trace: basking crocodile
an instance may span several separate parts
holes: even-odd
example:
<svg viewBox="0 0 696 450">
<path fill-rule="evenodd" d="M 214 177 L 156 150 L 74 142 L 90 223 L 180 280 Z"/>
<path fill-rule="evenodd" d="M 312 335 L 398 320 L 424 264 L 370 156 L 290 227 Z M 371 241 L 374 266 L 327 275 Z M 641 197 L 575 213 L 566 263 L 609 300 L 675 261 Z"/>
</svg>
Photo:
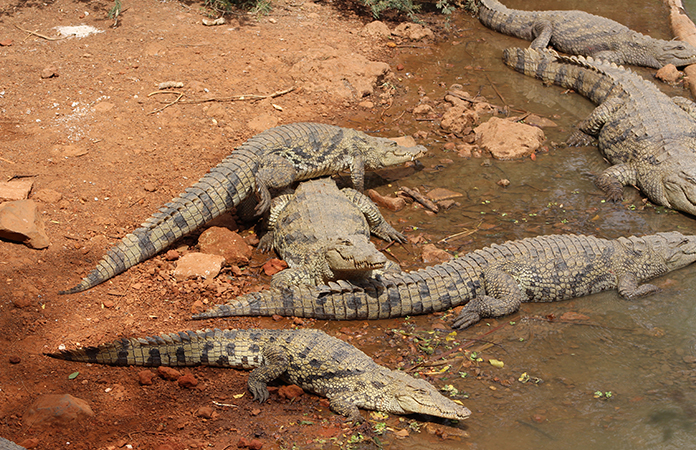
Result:
<svg viewBox="0 0 696 450">
<path fill-rule="evenodd" d="M 559 57 L 552 52 L 513 48 L 504 50 L 504 63 L 520 72 L 577 91 L 599 105 L 579 126 L 579 130 L 568 138 L 569 145 L 588 145 L 597 137 L 599 148 L 613 166 L 607 169 L 596 178 L 595 182 L 607 195 L 610 200 L 617 201 L 623 198 L 623 186 L 630 185 L 638 187 L 652 202 L 696 215 L 696 104 L 683 97 L 670 98 L 659 90 L 655 85 L 629 70 L 591 58 L 575 57 Z"/>
<path fill-rule="evenodd" d="M 338 279 L 358 279 L 372 276 L 374 270 L 384 269 L 400 271 L 397 265 L 389 261 L 369 240 L 370 232 L 387 241 L 397 240 L 405 243 L 405 237 L 394 229 L 384 218 L 377 207 L 367 196 L 349 188 L 338 190 L 334 179 L 325 178 L 302 182 L 293 193 L 279 196 L 273 199 L 268 225 L 268 233 L 262 237 L 259 248 L 264 251 L 275 248 L 280 257 L 288 263 L 289 268 L 274 275 L 270 286 L 280 288 L 291 285 L 315 285 Z"/>
<path fill-rule="evenodd" d="M 459 305 L 466 305 L 453 323 L 454 328 L 465 328 L 486 317 L 496 317 L 516 312 L 522 302 L 545 302 L 565 300 L 616 288 L 623 297 L 630 299 L 657 291 L 652 284 L 638 285 L 643 281 L 683 267 L 696 261 L 696 236 L 685 236 L 675 231 L 640 237 L 630 237 L 611 240 L 579 235 L 549 235 L 492 245 L 444 263 L 409 273 L 385 274 L 374 279 L 353 283 L 344 281 L 316 287 L 297 287 L 246 294 L 225 305 L 219 305 L 208 311 L 195 315 L 193 319 L 246 315 L 275 315 L 309 317 L 320 319 L 380 319 L 443 311 Z"/>
<path fill-rule="evenodd" d="M 477 9 L 480 22 L 487 27 L 501 33 L 532 41 L 531 47 L 535 49 L 545 49 L 549 44 L 559 51 L 570 54 L 590 56 L 619 64 L 628 64 L 659 68 L 671 63 L 678 67 L 696 63 L 696 48 L 685 42 L 655 39 L 632 30 L 621 24 L 607 18 L 580 11 L 528 11 L 509 9 L 496 0 L 469 0 L 469 9 Z"/>
<path fill-rule="evenodd" d="M 118 340 L 113 343 L 73 350 L 65 350 L 47 355 L 64 360 L 125 366 L 193 366 L 200 365 L 248 369 L 254 369 L 249 376 L 248 387 L 254 399 L 264 403 L 269 397 L 267 383 L 278 378 L 297 385 L 308 391 L 327 397 L 332 410 L 354 422 L 363 421 L 358 408 L 401 414 L 417 413 L 458 420 L 465 419 L 471 414 L 468 409 L 441 395 L 435 387 L 423 380 L 413 378 L 403 372 L 393 371 L 377 364 L 364 353 L 348 343 L 314 329 L 298 330 L 208 330 L 186 331 L 141 339 L 135 338 Z"/>
<path fill-rule="evenodd" d="M 294 123 L 269 129 L 248 140 L 185 192 L 162 207 L 135 231 L 123 238 L 118 245 L 110 249 L 97 266 L 77 285 L 59 294 L 70 294 L 86 290 L 151 257 L 178 239 L 238 205 L 255 190 L 259 200 L 256 210 L 257 215 L 265 212 L 270 205 L 270 188 L 279 189 L 298 181 L 331 174 L 350 169 L 352 181 L 357 190 L 363 190 L 364 169 L 377 169 L 415 159 L 426 152 L 424 146 L 404 147 L 389 139 L 370 136 L 360 131 L 317 123 Z"/>
<path fill-rule="evenodd" d="M 18 445 L 13 442 L 8 440 L 1 437 L 0 438 L 0 450 L 26 450 L 25 448 Z"/>
</svg>

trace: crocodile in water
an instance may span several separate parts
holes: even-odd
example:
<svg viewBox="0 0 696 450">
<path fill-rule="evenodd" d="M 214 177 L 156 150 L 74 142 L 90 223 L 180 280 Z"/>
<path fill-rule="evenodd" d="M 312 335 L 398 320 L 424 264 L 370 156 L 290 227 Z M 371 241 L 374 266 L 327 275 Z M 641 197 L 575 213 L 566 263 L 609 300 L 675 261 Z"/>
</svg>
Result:
<svg viewBox="0 0 696 450">
<path fill-rule="evenodd" d="M 504 63 L 520 72 L 577 91 L 599 105 L 579 126 L 579 130 L 568 138 L 569 145 L 588 145 L 597 137 L 598 147 L 613 166 L 607 169 L 596 178 L 595 182 L 614 202 L 623 198 L 623 186 L 630 185 L 636 186 L 654 203 L 696 215 L 696 104 L 683 97 L 669 98 L 653 84 L 631 71 L 610 63 L 583 57 L 560 57 L 551 52 L 512 48 L 504 51 Z"/>
<path fill-rule="evenodd" d="M 696 48 L 685 42 L 655 39 L 632 30 L 621 24 L 610 19 L 580 11 L 529 11 L 509 9 L 496 0 L 470 0 L 470 4 L 477 4 L 479 21 L 486 26 L 501 33 L 532 41 L 531 48 L 544 49 L 549 45 L 559 51 L 575 55 L 590 56 L 619 64 L 628 64 L 659 68 L 671 63 L 678 67 L 696 63 Z"/>
<path fill-rule="evenodd" d="M 387 241 L 397 240 L 405 243 L 405 237 L 394 229 L 384 218 L 375 204 L 365 195 L 351 188 L 338 189 L 334 180 L 326 178 L 302 182 L 293 193 L 279 196 L 273 199 L 268 224 L 268 233 L 262 237 L 259 247 L 263 252 L 273 247 L 280 256 L 290 267 L 274 275 L 270 287 L 281 288 L 291 285 L 316 285 L 339 279 L 355 279 L 371 277 L 374 270 L 401 271 L 396 264 L 389 261 L 370 241 L 370 232 Z"/>
<path fill-rule="evenodd" d="M 75 287 L 59 293 L 70 294 L 86 290 L 151 257 L 178 239 L 238 205 L 255 190 L 259 200 L 256 213 L 263 213 L 271 205 L 269 188 L 280 189 L 300 180 L 332 174 L 349 169 L 355 189 L 363 190 L 364 169 L 376 169 L 413 160 L 426 152 L 423 146 L 404 147 L 389 139 L 371 136 L 356 130 L 315 123 L 296 123 L 272 128 L 259 134 L 247 141 L 185 192 L 165 205 L 137 229 L 109 251 L 92 271 Z"/>
<path fill-rule="evenodd" d="M 200 365 L 246 369 L 253 369 L 249 376 L 248 387 L 255 400 L 263 402 L 269 398 L 267 383 L 278 378 L 297 385 L 308 391 L 327 397 L 332 410 L 354 422 L 363 421 L 358 408 L 369 409 L 398 414 L 424 414 L 456 420 L 466 419 L 471 413 L 468 409 L 443 396 L 430 383 L 378 365 L 364 353 L 348 343 L 314 329 L 294 330 L 212 330 L 187 331 L 146 338 L 121 339 L 109 344 L 48 354 L 48 356 L 66 360 L 113 365 L 160 366 L 193 366 Z"/>
<path fill-rule="evenodd" d="M 696 262 L 696 236 L 686 236 L 674 231 L 640 237 L 630 237 L 611 240 L 579 235 L 551 235 L 506 242 L 481 249 L 444 263 L 409 273 L 385 274 L 376 278 L 355 283 L 343 281 L 315 287 L 297 287 L 246 294 L 225 305 L 219 305 L 208 311 L 195 315 L 194 319 L 247 315 L 276 315 L 346 320 L 390 318 L 441 311 L 460 305 L 465 305 L 452 326 L 456 328 L 465 328 L 485 317 L 496 317 L 516 312 L 522 302 L 545 302 L 565 300 L 616 288 L 624 298 L 630 299 L 657 291 L 656 286 L 641 282 Z"/>
</svg>

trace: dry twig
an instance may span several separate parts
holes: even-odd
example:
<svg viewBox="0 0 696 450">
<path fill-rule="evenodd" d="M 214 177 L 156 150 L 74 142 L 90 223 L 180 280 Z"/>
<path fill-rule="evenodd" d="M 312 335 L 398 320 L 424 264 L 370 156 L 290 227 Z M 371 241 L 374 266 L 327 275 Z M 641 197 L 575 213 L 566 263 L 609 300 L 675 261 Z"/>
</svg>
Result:
<svg viewBox="0 0 696 450">
<path fill-rule="evenodd" d="M 22 28 L 16 24 L 13 25 L 20 30 L 35 36 L 51 41 L 56 41 L 61 40 L 66 38 L 67 36 L 56 37 L 54 38 L 43 35 L 38 33 L 39 32 L 32 31 L 25 29 Z"/>
</svg>

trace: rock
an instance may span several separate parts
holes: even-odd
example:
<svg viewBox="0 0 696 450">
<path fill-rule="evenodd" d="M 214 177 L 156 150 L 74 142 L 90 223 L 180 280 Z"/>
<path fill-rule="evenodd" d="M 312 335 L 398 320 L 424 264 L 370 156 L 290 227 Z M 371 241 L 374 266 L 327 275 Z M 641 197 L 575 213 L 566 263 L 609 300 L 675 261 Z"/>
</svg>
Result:
<svg viewBox="0 0 696 450">
<path fill-rule="evenodd" d="M 542 128 L 549 127 L 557 127 L 557 124 L 551 120 L 534 114 L 530 114 L 523 119 L 526 124 Z"/>
<path fill-rule="evenodd" d="M 281 386 L 278 390 L 278 395 L 282 398 L 289 399 L 293 399 L 301 396 L 304 394 L 304 390 L 300 387 L 296 385 L 287 385 Z"/>
<path fill-rule="evenodd" d="M 94 110 L 97 112 L 106 112 L 114 108 L 116 104 L 109 102 L 105 101 L 101 101 L 94 106 Z"/>
<path fill-rule="evenodd" d="M 263 265 L 264 273 L 268 276 L 272 276 L 288 267 L 288 264 L 284 261 L 276 258 L 272 258 Z"/>
<path fill-rule="evenodd" d="M 264 444 L 262 440 L 257 439 L 253 439 L 248 442 L 247 447 L 251 450 L 260 450 L 262 449 Z"/>
<path fill-rule="evenodd" d="M 63 197 L 61 193 L 56 191 L 52 189 L 41 189 L 33 194 L 32 198 L 38 201 L 49 204 L 57 204 Z"/>
<path fill-rule="evenodd" d="M 27 198 L 33 186 L 33 180 L 29 178 L 22 178 L 5 182 L 0 182 L 0 201 L 8 201 L 23 200 Z"/>
<path fill-rule="evenodd" d="M 429 199 L 436 202 L 448 199 L 456 198 L 461 196 L 464 194 L 459 193 L 443 188 L 435 188 L 430 190 L 426 195 Z"/>
<path fill-rule="evenodd" d="M 413 114 L 416 115 L 421 115 L 428 114 L 433 112 L 433 107 L 427 104 L 420 104 L 413 109 Z"/>
<path fill-rule="evenodd" d="M 166 380 L 173 381 L 177 380 L 183 376 L 181 372 L 173 368 L 165 366 L 159 366 L 157 369 L 158 375 Z"/>
<path fill-rule="evenodd" d="M 374 108 L 375 104 L 371 101 L 366 100 L 359 103 L 358 102 L 358 107 L 365 109 L 369 109 L 367 110 Z"/>
<path fill-rule="evenodd" d="M 28 450 L 35 448 L 40 444 L 40 440 L 36 438 L 29 438 L 19 442 L 20 447 L 23 447 Z"/>
<path fill-rule="evenodd" d="M 94 416 L 94 413 L 86 401 L 72 396 L 68 394 L 44 394 L 35 400 L 29 407 L 23 416 L 23 420 L 26 425 L 30 427 L 42 424 L 64 424 L 81 418 Z"/>
<path fill-rule="evenodd" d="M 380 21 L 373 21 L 364 26 L 360 32 L 360 36 L 373 37 L 385 39 L 391 36 L 391 31 L 387 25 Z"/>
<path fill-rule="evenodd" d="M 467 158 L 471 158 L 473 154 L 473 152 L 478 149 L 475 145 L 467 144 L 457 144 L 456 147 L 457 154 L 461 157 Z"/>
<path fill-rule="evenodd" d="M 138 380 L 140 385 L 152 385 L 154 378 L 158 375 L 153 372 L 149 370 L 143 370 L 139 372 L 138 373 Z"/>
<path fill-rule="evenodd" d="M 41 75 L 40 75 L 42 79 L 46 79 L 56 77 L 58 77 L 57 68 L 53 65 L 52 65 L 45 68 L 41 71 Z"/>
<path fill-rule="evenodd" d="M 479 117 L 477 113 L 467 108 L 459 106 L 455 106 L 447 110 L 443 115 L 440 125 L 443 130 L 450 133 L 461 134 L 467 127 L 471 127 L 479 122 Z"/>
<path fill-rule="evenodd" d="M 197 386 L 199 382 L 198 381 L 191 373 L 186 373 L 177 380 L 178 385 L 183 388 L 189 388 L 187 389 L 193 388 Z"/>
<path fill-rule="evenodd" d="M 13 290 L 12 293 L 11 300 L 14 306 L 20 309 L 29 307 L 35 304 L 34 298 L 26 292 L 22 290 Z"/>
<path fill-rule="evenodd" d="M 656 71 L 655 77 L 660 80 L 669 83 L 676 83 L 682 75 L 678 70 L 674 64 L 668 64 Z"/>
<path fill-rule="evenodd" d="M 191 278 L 199 277 L 209 279 L 216 278 L 225 262 L 225 257 L 218 255 L 213 255 L 201 253 L 190 253 L 180 258 L 174 271 L 174 276 L 178 281 L 182 281 Z"/>
<path fill-rule="evenodd" d="M 5 239 L 13 241 L 22 242 L 31 248 L 40 249 L 48 247 L 50 243 L 49 239 L 45 232 L 45 225 L 39 214 L 37 204 L 31 200 L 18 200 L 0 204 L 0 239 Z"/>
<path fill-rule="evenodd" d="M 198 240 L 198 243 L 202 253 L 223 256 L 228 265 L 235 265 L 239 266 L 248 264 L 253 250 L 239 234 L 226 228 L 218 227 L 211 227 L 202 233 Z"/>
<path fill-rule="evenodd" d="M 369 197 L 377 204 L 392 211 L 398 211 L 402 209 L 406 206 L 406 202 L 403 198 L 399 197 L 383 196 L 376 191 L 371 189 L 365 191 Z"/>
<path fill-rule="evenodd" d="M 393 35 L 404 38 L 414 41 L 425 39 L 425 38 L 432 39 L 434 38 L 434 33 L 428 28 L 422 25 L 410 22 L 403 22 L 395 28 L 392 32 Z"/>
<path fill-rule="evenodd" d="M 178 251 L 174 249 L 171 249 L 166 252 L 164 256 L 164 259 L 168 261 L 175 261 L 179 259 L 180 255 Z"/>
<path fill-rule="evenodd" d="M 9 360 L 10 364 L 18 364 L 21 362 L 21 358 L 15 355 L 11 356 L 10 355 Z"/>
<path fill-rule="evenodd" d="M 424 263 L 429 265 L 442 263 L 451 260 L 452 256 L 444 250 L 438 248 L 433 244 L 426 244 L 423 248 L 421 257 Z"/>
<path fill-rule="evenodd" d="M 544 133 L 540 128 L 520 123 L 516 123 L 503 119 L 493 117 L 488 121 L 475 129 L 476 137 L 476 143 L 481 147 L 487 150 L 492 154 L 494 158 L 502 160 L 508 160 L 524 158 L 534 153 L 539 148 L 544 140 Z"/>
<path fill-rule="evenodd" d="M 207 308 L 201 300 L 196 300 L 191 306 L 191 313 L 194 314 L 198 314 L 206 310 Z"/>
<path fill-rule="evenodd" d="M 214 409 L 212 407 L 208 406 L 201 406 L 196 412 L 196 416 L 201 417 L 207 419 L 211 419 L 215 413 Z"/>
</svg>

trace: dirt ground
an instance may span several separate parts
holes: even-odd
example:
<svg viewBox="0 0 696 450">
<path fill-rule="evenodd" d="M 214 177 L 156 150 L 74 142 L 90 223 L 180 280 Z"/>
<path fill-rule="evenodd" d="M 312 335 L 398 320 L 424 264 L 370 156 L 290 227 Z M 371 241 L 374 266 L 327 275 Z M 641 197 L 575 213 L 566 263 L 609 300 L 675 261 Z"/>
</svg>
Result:
<svg viewBox="0 0 696 450">
<path fill-rule="evenodd" d="M 122 336 L 145 336 L 200 327 L 268 327 L 319 326 L 311 320 L 240 319 L 200 323 L 186 321 L 195 302 L 213 303 L 268 284 L 260 266 L 271 256 L 254 253 L 254 259 L 241 277 L 225 271 L 215 282 L 175 282 L 171 276 L 174 264 L 160 255 L 85 293 L 60 297 L 56 292 L 75 285 L 112 245 L 228 155 L 235 146 L 269 126 L 300 121 L 316 121 L 344 125 L 360 110 L 369 115 L 365 99 L 380 104 L 380 89 L 370 95 L 371 83 L 380 83 L 386 66 L 365 61 L 381 61 L 396 67 L 394 47 L 383 40 L 360 33 L 371 18 L 334 4 L 292 0 L 274 1 L 271 15 L 258 17 L 242 12 L 232 15 L 228 24 L 209 28 L 200 22 L 206 17 L 200 3 L 127 0 L 117 28 L 106 16 L 112 2 L 61 0 L 43 2 L 4 0 L 0 5 L 0 180 L 26 175 L 35 181 L 30 199 L 37 199 L 52 244 L 46 250 L 33 250 L 14 242 L 0 241 L 0 435 L 28 447 L 44 449 L 151 449 L 236 448 L 240 439 L 259 439 L 265 448 L 317 448 L 349 444 L 353 433 L 319 396 L 304 395 L 291 402 L 273 393 L 267 404 L 252 403 L 246 391 L 246 372 L 195 367 L 190 370 L 199 385 L 190 389 L 157 377 L 151 386 L 140 386 L 137 368 L 118 368 L 70 363 L 47 358 L 41 353 L 114 340 Z M 96 415 L 64 423 L 28 425 L 23 421 L 27 407 L 42 394 L 67 393 L 87 401 Z M 83 25 L 95 26 L 101 33 L 57 40 L 56 26 Z M 164 81 L 184 82 L 180 102 L 153 113 L 178 98 L 178 94 L 150 94 Z M 249 95 L 266 96 L 292 88 L 293 92 L 253 101 Z M 364 78 L 354 80 L 340 74 L 357 72 L 359 67 Z M 195 236 L 183 239 L 176 246 L 195 245 Z M 401 422 L 393 416 L 386 423 L 399 429 Z M 338 336 L 352 340 L 352 330 Z"/>
</svg>

